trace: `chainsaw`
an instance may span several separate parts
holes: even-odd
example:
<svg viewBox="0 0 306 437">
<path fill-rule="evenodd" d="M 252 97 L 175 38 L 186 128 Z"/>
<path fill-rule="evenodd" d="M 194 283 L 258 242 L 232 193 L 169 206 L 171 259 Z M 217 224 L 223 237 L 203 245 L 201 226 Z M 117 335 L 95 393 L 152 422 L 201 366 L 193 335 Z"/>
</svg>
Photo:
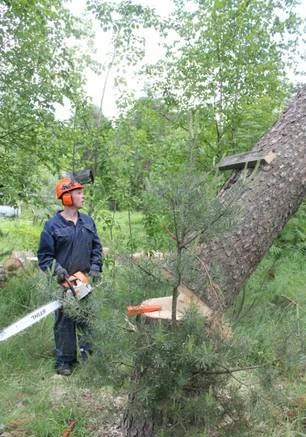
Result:
<svg viewBox="0 0 306 437">
<path fill-rule="evenodd" d="M 62 307 L 63 303 L 61 300 L 54 300 L 38 308 L 0 331 L 0 342 L 6 340 L 38 322 L 56 310 Z M 91 293 L 93 289 L 90 284 L 87 276 L 80 272 L 76 272 L 67 279 L 61 284 L 65 291 L 67 296 L 73 296 L 75 299 L 80 300 L 84 298 Z"/>
</svg>

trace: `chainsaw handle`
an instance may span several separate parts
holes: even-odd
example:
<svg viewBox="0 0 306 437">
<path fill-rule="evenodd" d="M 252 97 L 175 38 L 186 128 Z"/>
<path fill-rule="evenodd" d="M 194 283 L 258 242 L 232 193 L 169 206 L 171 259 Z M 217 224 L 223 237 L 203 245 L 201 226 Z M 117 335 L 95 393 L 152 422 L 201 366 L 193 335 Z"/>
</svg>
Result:
<svg viewBox="0 0 306 437">
<path fill-rule="evenodd" d="M 88 277 L 83 273 L 79 271 L 65 278 L 65 281 L 61 284 L 64 289 L 70 289 L 72 293 L 75 298 L 80 299 L 79 292 L 75 291 L 79 289 L 78 282 L 80 282 L 84 285 L 88 285 L 89 284 Z"/>
<path fill-rule="evenodd" d="M 77 297 L 76 294 L 76 292 L 72 284 L 68 278 L 67 277 L 65 281 L 68 285 L 68 286 L 72 293 L 75 298 Z"/>
</svg>

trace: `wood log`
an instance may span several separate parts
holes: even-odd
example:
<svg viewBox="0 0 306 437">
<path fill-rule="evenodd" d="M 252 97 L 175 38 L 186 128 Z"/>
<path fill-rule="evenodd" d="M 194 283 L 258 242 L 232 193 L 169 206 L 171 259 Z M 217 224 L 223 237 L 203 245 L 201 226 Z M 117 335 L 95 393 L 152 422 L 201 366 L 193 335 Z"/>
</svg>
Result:
<svg viewBox="0 0 306 437">
<path fill-rule="evenodd" d="M 3 266 L 7 273 L 18 272 L 16 271 L 23 270 L 31 265 L 33 265 L 37 264 L 38 259 L 37 258 L 32 252 L 28 251 L 13 251 L 9 257 L 3 262 Z"/>
</svg>

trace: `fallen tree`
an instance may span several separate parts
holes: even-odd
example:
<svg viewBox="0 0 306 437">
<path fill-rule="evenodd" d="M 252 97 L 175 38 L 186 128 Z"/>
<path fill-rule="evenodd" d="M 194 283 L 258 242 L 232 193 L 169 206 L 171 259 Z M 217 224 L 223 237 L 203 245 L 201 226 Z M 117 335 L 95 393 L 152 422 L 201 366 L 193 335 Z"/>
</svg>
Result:
<svg viewBox="0 0 306 437">
<path fill-rule="evenodd" d="M 178 320 L 185 309 L 186 304 L 200 302 L 198 311 L 208 319 L 213 319 L 215 314 L 222 314 L 226 307 L 232 304 L 242 287 L 255 269 L 274 240 L 305 198 L 306 190 L 306 89 L 300 91 L 279 119 L 257 143 L 250 154 L 244 154 L 229 160 L 225 168 L 228 169 L 231 161 L 234 172 L 218 194 L 222 202 L 226 203 L 238 198 L 240 213 L 238 219 L 233 227 L 211 240 L 205 241 L 205 231 L 199 245 L 196 270 L 200 272 L 195 282 L 182 275 L 177 282 L 176 292 Z M 154 436 L 154 422 L 161 419 L 150 412 L 140 419 L 133 406 L 137 400 L 137 390 L 129 395 L 129 401 L 123 424 L 125 436 Z M 148 313 L 141 316 L 151 323 L 161 320 L 165 322 L 173 320 L 173 296 L 149 300 L 146 304 L 158 303 L 161 307 L 160 313 Z M 135 381 L 140 381 L 147 371 L 141 366 L 136 366 L 134 376 Z M 206 376 L 215 372 L 209 370 Z"/>
<path fill-rule="evenodd" d="M 217 313 L 222 313 L 227 306 L 231 305 L 241 289 L 282 229 L 301 204 L 306 194 L 306 88 L 299 92 L 279 119 L 257 143 L 249 154 L 243 154 L 227 159 L 232 163 L 233 173 L 218 193 L 218 197 L 225 203 L 231 203 L 232 199 L 238 199 L 237 204 L 240 210 L 240 214 L 236 224 L 228 232 L 222 233 L 216 239 L 205 241 L 205 231 L 199 251 L 197 270 L 201 272 L 196 282 L 192 282 L 189 277 L 182 277 L 181 282 L 185 284 L 185 294 L 189 301 L 201 301 L 200 307 L 206 306 L 205 316 L 209 318 Z M 163 313 L 163 318 L 171 317 L 169 296 L 166 301 L 167 309 Z M 217 287 L 212 287 L 210 283 L 215 282 L 215 276 L 218 282 Z M 257 156 L 257 162 L 248 158 Z M 176 311 L 181 312 L 180 301 Z M 147 317 L 156 318 L 156 315 L 148 314 Z M 219 295 L 216 299 L 216 288 Z M 154 305 L 154 299 L 149 301 Z M 231 167 L 224 165 L 227 170 Z M 251 162 L 251 168 L 247 165 Z"/>
<path fill-rule="evenodd" d="M 239 185 L 239 181 L 247 176 L 249 180 L 248 187 L 242 194 L 239 203 L 241 210 L 241 218 L 232 230 L 213 241 L 204 242 L 200 255 L 202 262 L 212 270 L 217 266 L 222 272 L 220 287 L 225 307 L 231 305 L 245 283 L 292 215 L 296 212 L 306 195 L 306 88 L 299 92 L 279 119 L 257 143 L 251 151 L 256 152 L 267 153 L 274 152 L 275 158 L 268 164 L 259 166 L 253 170 L 237 170 L 219 194 L 225 200 L 232 195 Z M 216 310 L 220 309 L 220 301 L 215 299 L 215 295 L 210 292 L 210 287 L 205 287 L 206 279 L 202 288 L 197 287 L 195 291 L 210 307 Z M 205 270 L 202 277 L 206 277 Z"/>
</svg>

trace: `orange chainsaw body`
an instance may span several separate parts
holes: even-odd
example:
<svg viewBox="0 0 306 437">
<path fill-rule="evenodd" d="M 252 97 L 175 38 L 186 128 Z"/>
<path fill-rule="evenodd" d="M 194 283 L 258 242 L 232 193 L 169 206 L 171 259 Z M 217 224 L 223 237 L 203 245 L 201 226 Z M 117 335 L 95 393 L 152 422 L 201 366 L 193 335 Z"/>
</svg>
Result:
<svg viewBox="0 0 306 437">
<path fill-rule="evenodd" d="M 93 289 L 89 282 L 88 276 L 84 274 L 81 272 L 76 272 L 68 278 L 68 280 L 63 282 L 61 285 L 69 291 L 69 289 L 73 288 L 74 292 L 76 298 L 80 300 L 87 296 Z"/>
</svg>

